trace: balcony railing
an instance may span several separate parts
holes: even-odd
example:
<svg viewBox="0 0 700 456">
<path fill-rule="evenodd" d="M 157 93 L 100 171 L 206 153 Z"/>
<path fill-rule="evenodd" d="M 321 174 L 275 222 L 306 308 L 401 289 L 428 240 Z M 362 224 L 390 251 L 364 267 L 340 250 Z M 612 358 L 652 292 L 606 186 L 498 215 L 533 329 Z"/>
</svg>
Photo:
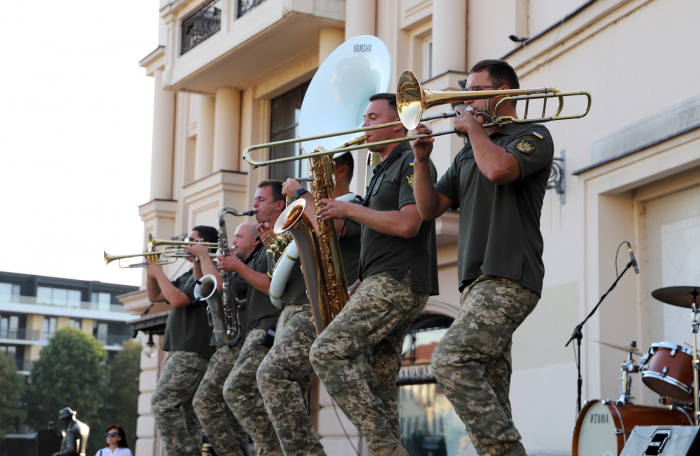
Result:
<svg viewBox="0 0 700 456">
<path fill-rule="evenodd" d="M 265 0 L 238 0 L 237 18 L 239 18 L 245 14 L 264 1 Z"/>
<path fill-rule="evenodd" d="M 12 329 L 2 328 L 0 331 L 0 339 L 23 340 L 39 340 L 41 336 L 41 332 L 39 330 L 22 328 Z"/>
<path fill-rule="evenodd" d="M 15 303 L 35 305 L 42 305 L 69 308 L 123 313 L 123 306 L 119 304 L 98 303 L 78 301 L 52 300 L 41 298 L 25 296 L 11 295 L 13 296 L 5 296 L 0 300 L 0 304 L 7 303 Z"/>
<path fill-rule="evenodd" d="M 95 336 L 97 341 L 105 345 L 110 346 L 117 345 L 121 346 L 124 341 L 131 338 L 131 335 L 98 335 Z"/>
<path fill-rule="evenodd" d="M 214 6 L 220 0 L 211 0 L 181 22 L 181 56 L 220 30 L 221 26 L 221 9 Z"/>
</svg>

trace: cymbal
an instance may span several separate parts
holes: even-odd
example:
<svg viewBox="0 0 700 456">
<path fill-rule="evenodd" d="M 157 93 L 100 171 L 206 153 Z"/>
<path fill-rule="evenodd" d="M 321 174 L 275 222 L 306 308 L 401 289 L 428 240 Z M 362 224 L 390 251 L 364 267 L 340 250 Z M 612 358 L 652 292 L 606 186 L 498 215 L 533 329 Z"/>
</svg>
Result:
<svg viewBox="0 0 700 456">
<path fill-rule="evenodd" d="M 620 350 L 625 352 L 634 354 L 635 355 L 643 355 L 640 351 L 635 348 L 628 346 L 627 347 L 623 346 L 616 345 L 601 341 L 594 341 L 596 342 L 603 345 Z"/>
<path fill-rule="evenodd" d="M 667 287 L 654 290 L 651 294 L 654 298 L 662 302 L 672 305 L 685 308 L 691 308 L 695 296 L 700 295 L 700 286 L 677 286 L 673 287 Z M 700 299 L 697 299 L 696 304 L 700 304 Z"/>
</svg>

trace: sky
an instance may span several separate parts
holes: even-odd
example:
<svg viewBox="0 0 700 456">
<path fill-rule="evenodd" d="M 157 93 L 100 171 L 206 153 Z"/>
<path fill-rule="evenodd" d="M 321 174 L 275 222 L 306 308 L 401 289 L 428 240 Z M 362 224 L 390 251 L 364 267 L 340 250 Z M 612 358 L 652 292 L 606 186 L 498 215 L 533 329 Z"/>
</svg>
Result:
<svg viewBox="0 0 700 456">
<path fill-rule="evenodd" d="M 138 214 L 138 206 L 149 201 L 154 80 L 137 63 L 156 48 L 158 39 L 158 0 L 123 0 L 116 2 L 35 0 L 31 2 L 10 2 L 4 5 L 3 44 L 0 49 L 0 229 L 5 240 L 0 257 L 0 271 L 13 272 L 136 285 L 141 285 L 141 270 L 120 269 L 116 264 L 104 265 L 103 250 L 111 254 L 126 254 L 142 252 L 143 225 Z"/>
</svg>

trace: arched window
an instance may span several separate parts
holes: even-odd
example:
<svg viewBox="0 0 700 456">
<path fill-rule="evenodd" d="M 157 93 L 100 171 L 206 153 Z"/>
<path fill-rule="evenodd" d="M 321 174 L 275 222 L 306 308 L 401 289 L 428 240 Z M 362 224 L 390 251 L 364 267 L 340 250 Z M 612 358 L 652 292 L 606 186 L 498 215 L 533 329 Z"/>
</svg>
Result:
<svg viewBox="0 0 700 456">
<path fill-rule="evenodd" d="M 441 387 L 437 384 L 430 365 L 430 359 L 433 351 L 453 321 L 450 317 L 431 315 L 418 318 L 409 330 L 404 340 L 402 352 L 402 365 L 397 381 L 397 392 L 402 444 L 412 456 L 476 456 L 476 452 L 468 436 L 464 425 L 445 396 Z"/>
</svg>

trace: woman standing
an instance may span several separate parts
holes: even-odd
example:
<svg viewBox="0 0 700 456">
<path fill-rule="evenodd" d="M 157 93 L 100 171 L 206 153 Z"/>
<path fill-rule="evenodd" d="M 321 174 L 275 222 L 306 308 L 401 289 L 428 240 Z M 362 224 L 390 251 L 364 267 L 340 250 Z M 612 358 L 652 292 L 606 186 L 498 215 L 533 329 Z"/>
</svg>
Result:
<svg viewBox="0 0 700 456">
<path fill-rule="evenodd" d="M 132 456 L 132 454 L 127 443 L 124 429 L 120 425 L 112 424 L 107 427 L 105 432 L 106 442 L 106 448 L 99 450 L 96 454 L 96 456 Z"/>
</svg>

